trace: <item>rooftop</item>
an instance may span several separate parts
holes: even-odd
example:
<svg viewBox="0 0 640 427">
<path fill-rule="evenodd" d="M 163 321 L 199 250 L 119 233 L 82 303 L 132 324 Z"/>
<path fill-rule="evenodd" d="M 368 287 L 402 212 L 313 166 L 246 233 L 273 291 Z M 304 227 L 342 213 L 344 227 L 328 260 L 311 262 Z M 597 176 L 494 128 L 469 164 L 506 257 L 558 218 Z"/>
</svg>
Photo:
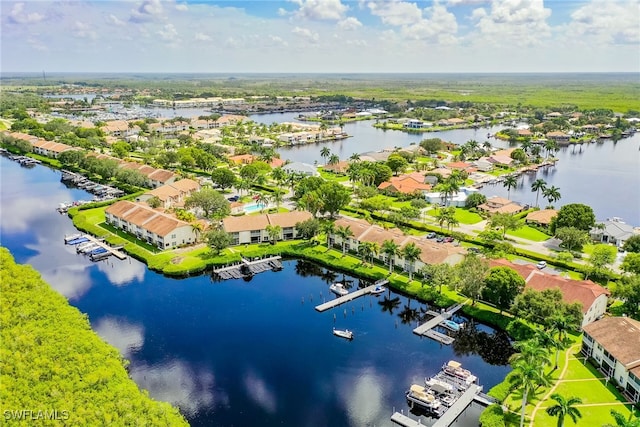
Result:
<svg viewBox="0 0 640 427">
<path fill-rule="evenodd" d="M 615 359 L 621 363 L 636 376 L 640 376 L 640 322 L 631 318 L 623 317 L 606 317 L 587 325 L 583 328 L 585 332 L 606 349 Z"/>
</svg>

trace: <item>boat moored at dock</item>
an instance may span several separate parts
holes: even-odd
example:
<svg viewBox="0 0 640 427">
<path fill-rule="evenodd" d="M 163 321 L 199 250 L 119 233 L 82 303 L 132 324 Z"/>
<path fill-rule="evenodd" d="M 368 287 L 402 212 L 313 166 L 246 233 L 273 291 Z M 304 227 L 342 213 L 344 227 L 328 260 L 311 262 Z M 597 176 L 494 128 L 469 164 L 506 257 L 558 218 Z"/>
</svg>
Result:
<svg viewBox="0 0 640 427">
<path fill-rule="evenodd" d="M 477 383 L 477 377 L 468 370 L 463 368 L 460 362 L 454 361 L 452 360 L 443 366 L 443 372 L 447 375 L 460 380 L 468 385 L 475 384 Z"/>
<path fill-rule="evenodd" d="M 344 286 L 344 284 L 338 282 L 334 283 L 330 286 L 331 293 L 332 292 L 339 296 L 343 296 L 348 294 L 349 292 Z"/>
<path fill-rule="evenodd" d="M 407 392 L 406 397 L 411 409 L 415 408 L 416 406 L 429 412 L 437 415 L 441 410 L 442 403 L 428 388 L 414 383 Z"/>
</svg>

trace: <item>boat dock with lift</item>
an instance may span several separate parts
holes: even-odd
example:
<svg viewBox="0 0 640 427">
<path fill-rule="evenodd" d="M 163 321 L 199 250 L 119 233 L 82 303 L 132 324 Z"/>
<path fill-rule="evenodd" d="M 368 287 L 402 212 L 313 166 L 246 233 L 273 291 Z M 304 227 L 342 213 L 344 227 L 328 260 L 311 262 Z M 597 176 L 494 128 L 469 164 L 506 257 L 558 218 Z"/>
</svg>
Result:
<svg viewBox="0 0 640 427">
<path fill-rule="evenodd" d="M 278 271 L 282 269 L 281 256 L 278 255 L 265 258 L 261 258 L 253 260 L 242 258 L 240 263 L 216 269 L 213 270 L 213 273 L 223 280 L 230 279 L 238 279 L 251 276 L 266 271 Z"/>
<path fill-rule="evenodd" d="M 97 261 L 105 259 L 112 255 L 121 260 L 126 259 L 127 255 L 120 251 L 121 247 L 112 247 L 105 243 L 103 239 L 99 239 L 87 234 L 73 234 L 75 235 L 65 236 L 64 240 L 66 245 L 72 245 L 76 246 L 76 252 L 88 255 L 92 261 Z"/>
<path fill-rule="evenodd" d="M 340 297 L 316 306 L 315 309 L 320 312 L 323 312 L 330 309 L 340 305 L 346 302 L 351 301 L 361 296 L 372 293 L 378 288 L 383 285 L 388 283 L 388 280 L 384 279 L 378 281 L 372 285 L 365 288 L 354 291 Z"/>
<path fill-rule="evenodd" d="M 453 343 L 454 338 L 442 333 L 432 330 L 437 326 L 442 326 L 451 329 L 451 328 L 445 321 L 450 319 L 454 314 L 466 304 L 466 300 L 465 302 L 454 305 L 441 313 L 438 313 L 434 311 L 429 311 L 426 313 L 435 317 L 427 321 L 413 330 L 413 333 L 433 339 L 447 345 Z"/>
<path fill-rule="evenodd" d="M 449 427 L 473 401 L 488 406 L 496 401 L 482 392 L 483 387 L 477 384 L 477 377 L 473 375 L 467 370 L 462 368 L 458 362 L 452 361 L 443 366 L 441 371 L 429 380 L 425 379 L 425 393 L 431 394 L 432 399 L 440 400 L 442 404 L 434 410 L 429 410 L 428 405 L 421 405 L 419 400 L 411 397 L 411 390 L 419 386 L 414 385 L 407 394 L 407 399 L 412 409 L 416 405 L 427 410 L 430 415 L 438 418 L 431 427 Z M 402 412 L 394 412 L 391 417 L 391 421 L 401 426 L 408 427 L 424 426 L 419 418 L 415 420 L 411 418 Z"/>
</svg>

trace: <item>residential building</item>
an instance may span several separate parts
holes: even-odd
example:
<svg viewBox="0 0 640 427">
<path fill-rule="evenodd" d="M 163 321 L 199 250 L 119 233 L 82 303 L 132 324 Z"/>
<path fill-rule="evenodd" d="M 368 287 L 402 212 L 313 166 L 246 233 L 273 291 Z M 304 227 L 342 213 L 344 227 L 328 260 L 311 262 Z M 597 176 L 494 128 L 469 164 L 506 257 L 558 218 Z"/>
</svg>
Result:
<svg viewBox="0 0 640 427">
<path fill-rule="evenodd" d="M 357 251 L 359 246 L 363 242 L 376 243 L 380 248 L 385 240 L 391 240 L 402 248 L 411 243 L 415 244 L 421 251 L 420 256 L 413 267 L 413 271 L 418 271 L 427 264 L 434 264 L 447 263 L 452 265 L 462 261 L 466 252 L 464 248 L 448 243 L 438 243 L 432 240 L 405 235 L 401 230 L 397 229 L 386 230 L 382 227 L 370 224 L 365 220 L 348 217 L 343 217 L 335 221 L 335 226 L 348 227 L 354 235 L 345 240 L 345 249 L 349 251 Z M 400 266 L 407 272 L 412 266 L 400 255 L 396 255 L 393 260 L 394 265 Z M 342 246 L 343 240 L 336 232 L 329 236 L 329 246 Z M 375 257 L 388 264 L 389 258 L 383 253 L 379 252 Z"/>
<path fill-rule="evenodd" d="M 559 144 L 568 144 L 570 141 L 570 135 L 563 133 L 565 132 L 557 131 L 551 131 L 553 132 L 548 132 L 546 135 L 547 138 L 556 142 Z"/>
<path fill-rule="evenodd" d="M 557 216 L 558 211 L 553 209 L 543 209 L 541 210 L 533 211 L 526 216 L 525 221 L 527 223 L 533 223 L 541 225 L 546 227 L 550 224 L 552 219 Z"/>
<path fill-rule="evenodd" d="M 400 193 L 405 194 L 410 194 L 423 193 L 430 190 L 433 186 L 424 183 L 424 175 L 413 174 L 411 175 L 402 175 L 397 177 L 393 177 L 388 181 L 383 182 L 378 186 L 378 190 L 382 190 L 388 193 L 396 194 Z M 416 176 L 413 175 L 420 175 L 420 179 Z"/>
<path fill-rule="evenodd" d="M 525 289 L 532 289 L 538 291 L 542 291 L 548 289 L 558 289 L 562 294 L 564 303 L 580 303 L 582 307 L 583 318 L 581 326 L 587 325 L 602 317 L 606 311 L 608 299 L 611 291 L 589 280 L 572 280 L 558 275 L 550 274 L 540 271 L 534 264 L 519 264 L 513 263 L 504 259 L 490 260 L 490 267 L 508 267 L 514 269 L 525 281 Z"/>
<path fill-rule="evenodd" d="M 581 352 L 602 372 L 623 391 L 624 395 L 636 404 L 640 403 L 640 321 L 625 317 L 606 317 L 583 327 L 584 331 Z"/>
<path fill-rule="evenodd" d="M 601 222 L 597 223 L 595 227 L 591 229 L 590 236 L 594 241 L 612 244 L 619 248 L 623 246 L 624 242 L 638 232 L 634 227 L 625 223 L 619 218 L 614 217 Z"/>
<path fill-rule="evenodd" d="M 297 162 L 293 162 L 287 164 L 282 167 L 285 172 L 290 173 L 296 173 L 307 176 L 318 176 L 320 175 L 315 166 L 305 163 Z"/>
<path fill-rule="evenodd" d="M 73 150 L 78 150 L 81 148 L 75 147 L 69 146 L 69 145 L 52 141 L 48 141 L 43 139 L 39 139 L 31 144 L 35 153 L 49 157 L 58 158 L 59 154 L 66 151 Z"/>
<path fill-rule="evenodd" d="M 466 203 L 466 200 L 470 194 L 476 193 L 479 191 L 473 188 L 467 187 L 462 187 L 459 191 L 451 195 L 447 195 L 445 199 L 445 193 L 435 192 L 430 192 L 425 194 L 425 198 L 428 203 L 444 206 L 444 205 L 458 207 L 465 207 Z"/>
<path fill-rule="evenodd" d="M 129 201 L 119 201 L 105 209 L 106 222 L 115 227 L 134 235 L 138 238 L 161 249 L 166 249 L 195 243 L 197 239 L 197 231 L 189 223 L 179 220 L 171 215 L 151 208 L 145 204 L 134 203 Z"/>
<path fill-rule="evenodd" d="M 200 189 L 200 184 L 197 182 L 190 179 L 182 179 L 178 181 L 163 185 L 143 194 L 135 199 L 138 202 L 145 202 L 154 197 L 157 197 L 162 203 L 161 207 L 166 209 L 178 206 L 178 207 L 183 206 L 186 199 L 193 193 Z"/>
<path fill-rule="evenodd" d="M 232 236 L 232 245 L 258 243 L 270 241 L 270 237 L 267 231 L 267 226 L 281 226 L 281 231 L 279 240 L 288 240 L 295 239 L 298 235 L 295 224 L 314 218 L 312 214 L 306 211 L 292 211 L 283 213 L 238 216 L 236 217 L 232 216 L 222 219 L 222 225 L 224 230 Z"/>
<path fill-rule="evenodd" d="M 522 211 L 524 207 L 508 199 L 503 198 L 496 196 L 489 198 L 485 203 L 478 205 L 478 209 L 491 214 L 498 213 L 505 213 L 514 214 Z"/>
</svg>

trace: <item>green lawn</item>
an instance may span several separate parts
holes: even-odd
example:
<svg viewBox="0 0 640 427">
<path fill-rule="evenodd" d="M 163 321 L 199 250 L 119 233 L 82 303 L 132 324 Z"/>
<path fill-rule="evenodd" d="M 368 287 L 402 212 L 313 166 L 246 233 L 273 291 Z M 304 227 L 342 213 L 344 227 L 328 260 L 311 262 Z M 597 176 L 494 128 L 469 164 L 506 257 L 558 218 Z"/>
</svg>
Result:
<svg viewBox="0 0 640 427">
<path fill-rule="evenodd" d="M 462 224 L 475 224 L 482 221 L 484 219 L 478 214 L 470 211 L 466 209 L 458 208 L 455 212 L 455 218 Z"/>
<path fill-rule="evenodd" d="M 536 229 L 526 225 L 525 225 L 516 230 L 512 230 L 506 231 L 508 235 L 525 239 L 538 242 L 547 240 L 552 237 Z"/>
<path fill-rule="evenodd" d="M 322 169 L 323 168 L 318 168 L 318 172 L 319 172 L 321 177 L 327 180 L 329 180 L 339 182 L 345 182 L 349 180 L 349 177 L 345 175 L 342 175 L 331 172 L 328 172 Z"/>
</svg>

